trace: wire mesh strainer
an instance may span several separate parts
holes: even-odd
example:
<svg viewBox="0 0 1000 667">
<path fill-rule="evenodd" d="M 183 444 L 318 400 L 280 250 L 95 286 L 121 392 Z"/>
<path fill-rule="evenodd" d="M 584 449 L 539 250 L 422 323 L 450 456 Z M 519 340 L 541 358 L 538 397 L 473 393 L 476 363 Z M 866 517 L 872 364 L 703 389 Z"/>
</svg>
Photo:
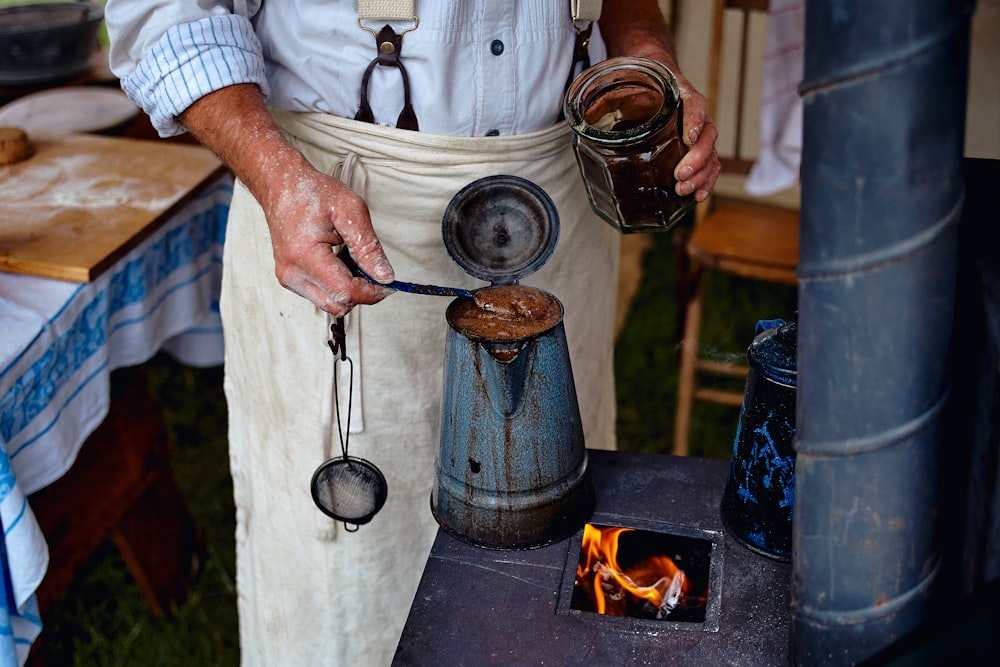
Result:
<svg viewBox="0 0 1000 667">
<path fill-rule="evenodd" d="M 347 363 L 349 369 L 348 406 L 346 424 L 342 427 L 341 422 L 336 368 L 334 374 L 333 393 L 337 427 L 341 448 L 341 456 L 331 458 L 320 465 L 314 473 L 311 482 L 311 492 L 314 502 L 321 511 L 332 518 L 343 522 L 346 530 L 353 533 L 361 525 L 368 523 L 383 506 L 387 498 L 387 482 L 382 472 L 373 464 L 362 458 L 349 456 L 348 447 L 350 424 L 351 400 L 353 393 L 353 361 L 346 355 L 345 341 L 346 337 L 343 318 L 338 318 L 331 326 L 331 337 L 329 344 L 335 358 L 335 363 Z"/>
</svg>

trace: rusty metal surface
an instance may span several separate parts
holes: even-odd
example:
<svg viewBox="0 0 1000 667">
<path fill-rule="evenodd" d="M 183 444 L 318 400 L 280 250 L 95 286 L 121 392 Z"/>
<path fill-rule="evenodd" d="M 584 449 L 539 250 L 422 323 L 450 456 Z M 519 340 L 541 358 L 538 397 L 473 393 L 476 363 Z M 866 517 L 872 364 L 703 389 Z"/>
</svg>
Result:
<svg viewBox="0 0 1000 667">
<path fill-rule="evenodd" d="M 707 536 L 716 542 L 708 617 L 704 623 L 676 623 L 617 618 L 569 610 L 563 585 L 567 566 L 576 568 L 579 535 L 536 549 L 513 552 L 474 547 L 439 530 L 392 664 L 400 666 L 438 664 L 481 665 L 497 664 L 620 665 L 664 664 L 683 665 L 783 665 L 788 663 L 790 565 L 754 554 L 730 538 L 722 528 L 719 507 L 728 469 L 728 461 L 590 450 L 588 454 L 597 498 L 593 522 Z"/>
<path fill-rule="evenodd" d="M 443 402 L 440 449 L 435 466 L 435 483 L 430 503 L 436 519 L 446 531 L 472 543 L 492 547 L 528 547 L 555 542 L 582 528 L 593 507 L 593 493 L 588 475 L 587 455 L 564 328 L 560 322 L 555 328 L 533 340 L 524 341 L 515 358 L 506 362 L 497 361 L 486 347 L 451 329 L 448 334 L 446 380 Z"/>
</svg>

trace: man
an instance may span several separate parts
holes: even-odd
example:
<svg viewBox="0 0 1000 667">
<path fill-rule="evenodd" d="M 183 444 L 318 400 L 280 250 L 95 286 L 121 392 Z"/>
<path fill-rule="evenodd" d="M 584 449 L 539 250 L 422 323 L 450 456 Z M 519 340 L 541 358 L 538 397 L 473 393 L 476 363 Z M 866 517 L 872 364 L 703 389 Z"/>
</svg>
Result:
<svg viewBox="0 0 1000 667">
<path fill-rule="evenodd" d="M 358 17 L 358 3 L 312 0 L 221 2 L 186 0 L 142 3 L 109 0 L 106 8 L 113 70 L 164 136 L 187 130 L 219 155 L 238 177 L 226 240 L 222 309 L 226 341 L 226 393 L 229 404 L 231 464 L 237 508 L 237 579 L 243 664 L 386 664 L 390 661 L 437 526 L 428 508 L 438 434 L 447 299 L 397 294 L 353 276 L 334 254 L 343 243 L 361 268 L 376 278 L 475 287 L 451 259 L 441 241 L 441 217 L 453 194 L 484 175 L 513 174 L 537 183 L 556 201 L 561 224 L 559 246 L 544 267 L 524 281 L 554 293 L 566 307 L 565 322 L 588 448 L 614 448 L 613 328 L 618 250 L 618 234 L 590 210 L 560 111 L 578 34 L 567 0 L 416 2 L 414 20 L 370 21 Z M 691 149 L 677 169 L 679 193 L 705 200 L 720 169 L 713 149 L 717 131 L 705 111 L 705 99 L 677 72 L 662 16 L 654 0 L 606 3 L 588 47 L 592 62 L 622 54 L 655 57 L 679 74 Z M 349 535 L 310 502 L 309 481 L 317 464 L 338 453 L 332 389 L 336 368 L 326 345 L 332 319 L 348 314 L 346 348 L 353 362 L 350 452 L 375 462 L 388 479 L 389 500 L 372 522 Z M 392 66 L 375 67 L 364 85 L 365 70 L 377 53 L 375 34 L 390 24 L 402 70 Z M 409 100 L 420 131 L 396 127 Z M 365 97 L 375 122 L 353 120 Z M 340 405 L 346 406 L 348 382 L 341 382 Z"/>
</svg>

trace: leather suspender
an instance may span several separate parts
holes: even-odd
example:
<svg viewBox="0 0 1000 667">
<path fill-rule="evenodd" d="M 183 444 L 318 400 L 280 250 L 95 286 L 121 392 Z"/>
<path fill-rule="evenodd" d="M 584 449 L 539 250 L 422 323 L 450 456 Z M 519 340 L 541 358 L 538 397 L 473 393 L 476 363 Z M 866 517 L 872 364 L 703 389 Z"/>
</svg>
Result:
<svg viewBox="0 0 1000 667">
<path fill-rule="evenodd" d="M 576 34 L 573 59 L 566 84 L 567 90 L 578 73 L 590 67 L 589 44 L 594 24 L 600 17 L 602 9 L 602 0 L 570 0 L 571 16 Z M 581 27 L 585 22 L 587 27 Z M 580 65 L 579 72 L 576 66 Z"/>
<path fill-rule="evenodd" d="M 368 98 L 368 89 L 372 72 L 376 66 L 394 67 L 399 70 L 403 85 L 404 105 L 397 120 L 396 126 L 401 129 L 419 131 L 418 119 L 411 105 L 409 78 L 400 59 L 404 35 L 418 27 L 420 19 L 414 14 L 414 0 L 358 0 L 358 26 L 371 33 L 375 39 L 377 54 L 365 70 L 362 81 L 360 107 L 354 119 L 374 124 L 374 116 Z M 397 34 L 389 24 L 384 25 L 378 33 L 364 24 L 365 20 L 382 20 L 413 21 L 413 26 Z"/>
</svg>

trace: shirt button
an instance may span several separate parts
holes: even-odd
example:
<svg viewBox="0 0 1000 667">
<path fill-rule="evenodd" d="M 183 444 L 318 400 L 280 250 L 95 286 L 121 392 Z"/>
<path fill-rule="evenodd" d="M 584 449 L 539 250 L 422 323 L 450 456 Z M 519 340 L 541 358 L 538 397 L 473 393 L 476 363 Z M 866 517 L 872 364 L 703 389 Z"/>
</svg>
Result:
<svg viewBox="0 0 1000 667">
<path fill-rule="evenodd" d="M 498 129 L 491 129 L 484 135 L 490 137 L 499 136 L 500 133 Z"/>
<path fill-rule="evenodd" d="M 493 40 L 490 45 L 490 50 L 493 55 L 498 56 L 502 54 L 505 48 L 503 42 L 500 40 Z"/>
</svg>

